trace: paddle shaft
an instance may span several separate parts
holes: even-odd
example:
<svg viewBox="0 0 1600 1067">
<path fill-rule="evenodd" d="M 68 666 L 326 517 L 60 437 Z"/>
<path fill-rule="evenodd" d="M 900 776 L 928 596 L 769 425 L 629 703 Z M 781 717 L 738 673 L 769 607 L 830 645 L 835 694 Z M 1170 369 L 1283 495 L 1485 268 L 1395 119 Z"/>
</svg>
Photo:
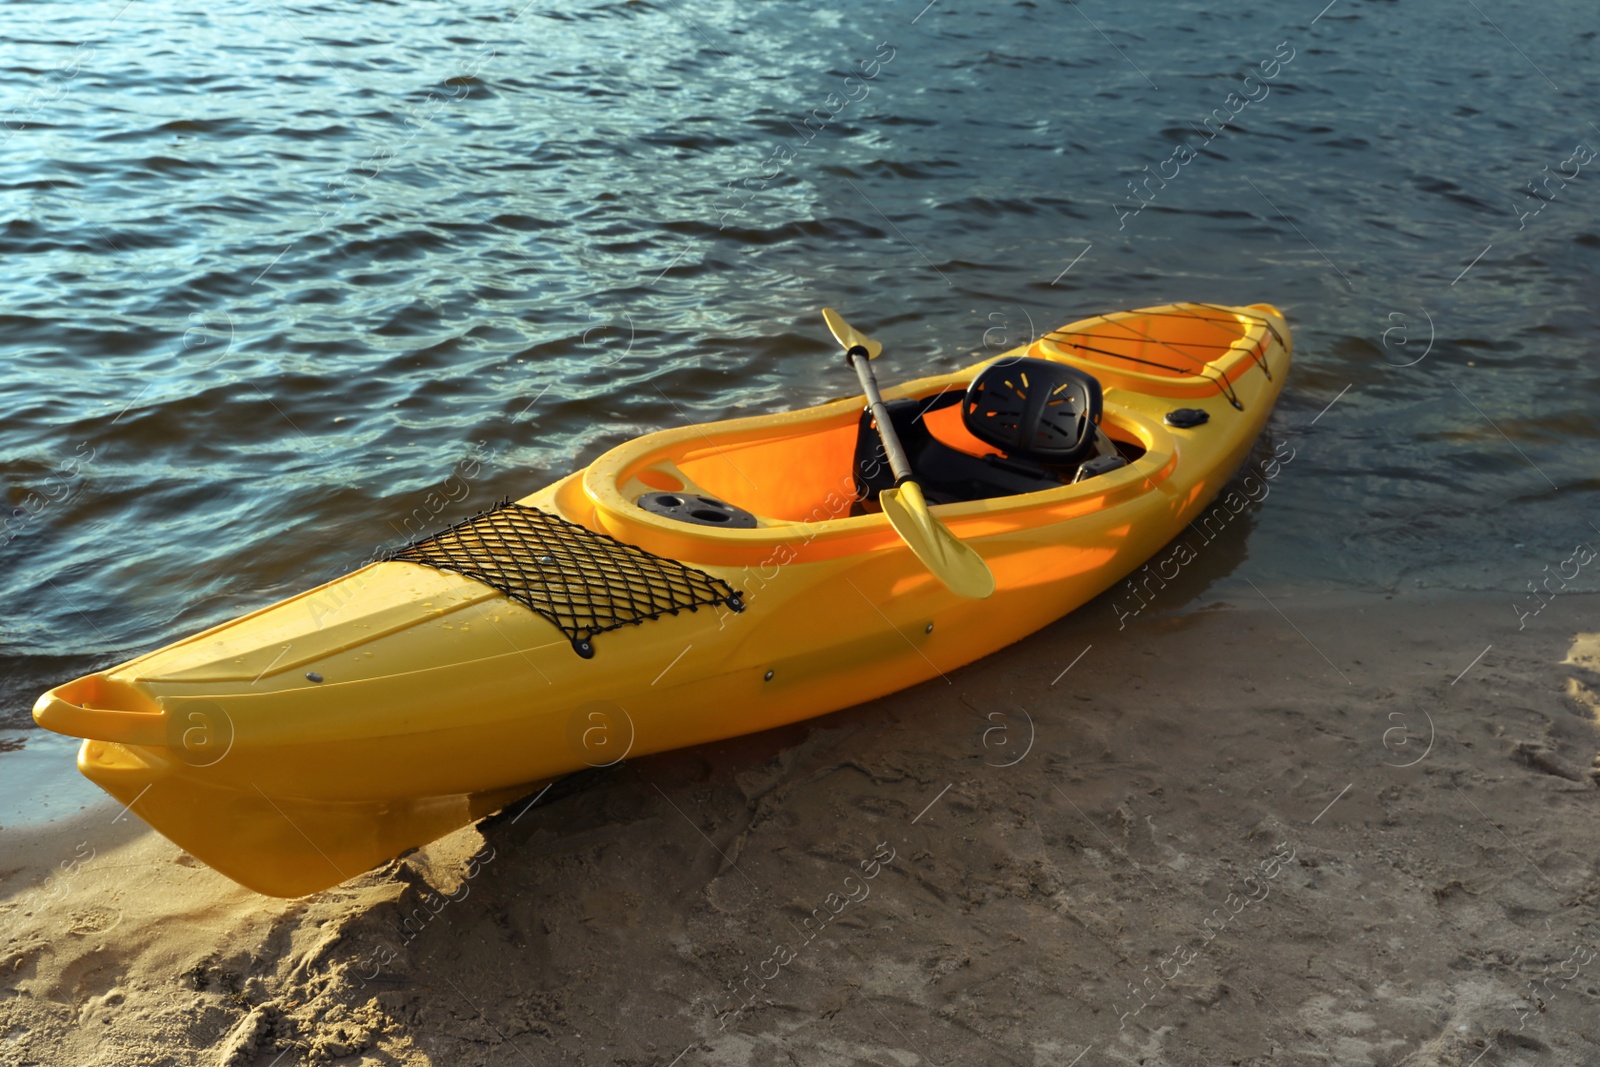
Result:
<svg viewBox="0 0 1600 1067">
<path fill-rule="evenodd" d="M 851 326 L 836 312 L 825 307 L 822 312 L 832 334 L 845 350 L 846 362 L 855 370 L 895 479 L 895 487 L 881 491 L 877 500 L 892 529 L 927 571 L 957 596 L 974 599 L 987 598 L 995 592 L 995 577 L 979 553 L 955 536 L 932 512 L 913 473 L 879 390 L 870 361 L 883 347 Z"/>
<path fill-rule="evenodd" d="M 877 385 L 871 365 L 864 349 L 858 346 L 847 351 L 846 358 L 857 374 L 874 419 L 897 485 L 912 480 L 911 468 L 902 446 L 894 430 Z"/>
</svg>

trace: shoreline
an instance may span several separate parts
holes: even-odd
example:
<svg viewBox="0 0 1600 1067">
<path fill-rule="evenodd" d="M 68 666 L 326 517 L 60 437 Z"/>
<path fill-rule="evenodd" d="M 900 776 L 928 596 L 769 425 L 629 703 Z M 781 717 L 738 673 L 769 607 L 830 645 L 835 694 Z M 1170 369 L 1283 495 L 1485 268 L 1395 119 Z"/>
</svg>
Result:
<svg viewBox="0 0 1600 1067">
<path fill-rule="evenodd" d="M 935 1060 L 1070 1061 L 1088 1045 L 1103 1064 L 1322 1054 L 1343 1063 L 1514 1062 L 1518 1048 L 1582 1056 L 1597 998 L 1571 971 L 1600 940 L 1594 917 L 1600 638 L 1582 627 L 1600 598 L 1582 593 L 1518 633 L 1500 594 L 1319 595 L 1222 579 L 1174 613 L 1144 615 L 1119 632 L 1099 599 L 1022 642 L 938 681 L 783 729 L 635 760 L 549 797 L 515 819 L 504 812 L 326 892 L 291 902 L 256 896 L 226 881 L 109 804 L 26 830 L 0 829 L 8 870 L 0 889 L 0 959 L 17 993 L 0 1001 L 0 1028 L 25 1063 L 81 1063 L 110 1047 L 126 1062 L 263 1067 L 315 1063 L 759 1062 L 787 1047 L 810 1059 L 927 1055 Z"/>
</svg>

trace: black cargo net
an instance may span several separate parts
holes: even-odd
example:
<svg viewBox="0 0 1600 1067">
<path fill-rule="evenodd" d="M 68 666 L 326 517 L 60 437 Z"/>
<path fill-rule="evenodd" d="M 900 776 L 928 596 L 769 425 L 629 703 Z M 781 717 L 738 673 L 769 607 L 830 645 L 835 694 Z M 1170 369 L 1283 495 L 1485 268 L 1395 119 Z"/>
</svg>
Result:
<svg viewBox="0 0 1600 1067">
<path fill-rule="evenodd" d="M 569 637 L 575 650 L 587 659 L 595 653 L 590 639 L 600 633 L 702 606 L 725 604 L 736 611 L 744 610 L 740 595 L 725 581 L 533 508 L 505 501 L 482 514 L 384 556 L 385 560 L 410 562 L 460 574 L 488 585 L 546 618 Z"/>
</svg>

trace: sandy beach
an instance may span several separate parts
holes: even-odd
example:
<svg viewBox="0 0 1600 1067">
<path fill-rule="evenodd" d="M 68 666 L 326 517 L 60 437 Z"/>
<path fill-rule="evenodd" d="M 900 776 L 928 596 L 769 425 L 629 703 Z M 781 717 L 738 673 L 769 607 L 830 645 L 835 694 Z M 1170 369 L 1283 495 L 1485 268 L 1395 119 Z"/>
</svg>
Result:
<svg viewBox="0 0 1600 1067">
<path fill-rule="evenodd" d="M 1227 580 L 1200 601 L 1117 628 L 1108 597 L 998 655 L 907 692 L 789 728 L 627 763 L 567 782 L 380 869 L 302 901 L 270 900 L 237 888 L 108 803 L 30 833 L 5 831 L 7 865 L 0 914 L 0 1060 L 20 1065 L 563 1064 L 736 1064 L 841 1063 L 1502 1065 L 1589 1062 L 1600 1043 L 1600 831 L 1594 768 L 1600 653 L 1592 596 L 1564 596 L 1521 629 L 1502 598 L 1443 594 L 1309 596 Z"/>
</svg>

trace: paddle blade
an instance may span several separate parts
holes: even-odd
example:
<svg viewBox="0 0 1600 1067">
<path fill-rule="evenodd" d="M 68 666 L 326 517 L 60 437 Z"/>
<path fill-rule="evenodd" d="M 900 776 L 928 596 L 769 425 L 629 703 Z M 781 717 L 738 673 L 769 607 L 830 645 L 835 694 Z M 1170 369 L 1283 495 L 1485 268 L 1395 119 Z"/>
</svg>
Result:
<svg viewBox="0 0 1600 1067">
<path fill-rule="evenodd" d="M 920 488 L 915 482 L 905 482 L 899 488 L 886 490 L 879 494 L 879 503 L 892 526 L 927 569 L 957 595 L 975 599 L 986 599 L 994 592 L 995 582 L 991 571 L 975 550 L 958 540 L 929 510 Z"/>
<path fill-rule="evenodd" d="M 869 359 L 875 358 L 882 352 L 882 345 L 854 328 L 848 323 L 833 308 L 823 308 L 822 313 L 829 328 L 835 338 L 847 352 L 858 346 L 865 349 Z"/>
</svg>

